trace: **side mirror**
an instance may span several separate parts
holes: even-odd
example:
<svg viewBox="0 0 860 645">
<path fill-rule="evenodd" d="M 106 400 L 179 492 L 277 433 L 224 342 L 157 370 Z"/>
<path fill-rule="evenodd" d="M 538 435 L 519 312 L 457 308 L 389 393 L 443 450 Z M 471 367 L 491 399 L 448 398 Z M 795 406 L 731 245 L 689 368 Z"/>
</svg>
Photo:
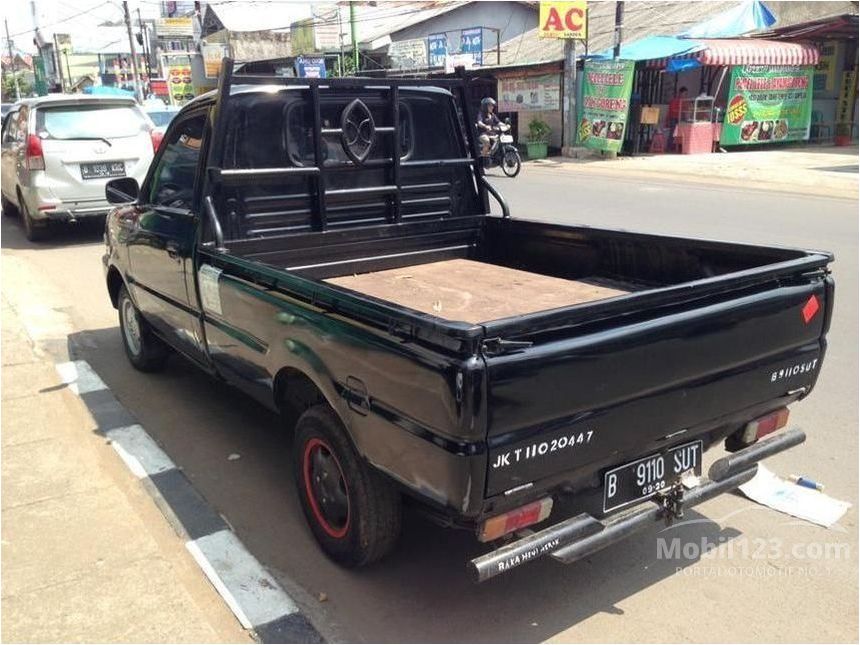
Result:
<svg viewBox="0 0 860 645">
<path fill-rule="evenodd" d="M 132 177 L 120 177 L 108 181 L 105 188 L 105 192 L 107 201 L 112 204 L 125 204 L 133 202 L 138 199 L 140 189 L 137 180 Z"/>
</svg>

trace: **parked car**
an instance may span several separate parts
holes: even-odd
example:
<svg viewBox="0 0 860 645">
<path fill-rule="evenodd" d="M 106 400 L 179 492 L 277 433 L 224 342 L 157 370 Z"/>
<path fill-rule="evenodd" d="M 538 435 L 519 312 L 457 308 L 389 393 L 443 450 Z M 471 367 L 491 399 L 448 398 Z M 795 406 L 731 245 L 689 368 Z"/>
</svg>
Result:
<svg viewBox="0 0 860 645">
<path fill-rule="evenodd" d="M 133 99 L 94 97 L 79 95 L 55 95 L 24 100 L 14 105 L 5 120 L 2 132 L 2 204 L 4 213 L 19 212 L 28 239 L 34 240 L 46 234 L 48 221 L 71 221 L 105 215 L 110 207 L 104 196 L 105 185 L 110 178 L 126 176 L 143 181 L 154 154 L 153 125 Z"/>
<path fill-rule="evenodd" d="M 142 106 L 147 115 L 153 123 L 157 131 L 163 135 L 167 127 L 173 119 L 179 113 L 180 108 L 176 106 L 169 106 L 165 105 L 159 101 L 158 104 L 152 103 L 146 103 Z"/>
<path fill-rule="evenodd" d="M 8 114 L 11 109 L 13 105 L 12 103 L 2 103 L 0 106 L 0 117 L 5 120 L 6 115 Z"/>
<path fill-rule="evenodd" d="M 410 503 L 442 525 L 471 531 L 489 550 L 468 564 L 478 581 L 547 555 L 568 564 L 752 479 L 759 460 L 804 442 L 804 432 L 786 427 L 789 406 L 811 393 L 821 369 L 835 293 L 826 252 L 694 239 L 516 219 L 483 173 L 474 134 L 457 112 L 469 102 L 464 80 L 375 79 L 288 79 L 233 75 L 226 60 L 217 91 L 190 101 L 171 124 L 144 184 L 129 176 L 107 182 L 107 198 L 119 205 L 106 220 L 104 267 L 108 294 L 119 315 L 119 330 L 129 362 L 142 372 L 162 369 L 172 350 L 276 410 L 297 410 L 292 460 L 297 489 L 307 522 L 325 554 L 350 567 L 382 558 L 398 540 L 402 503 Z M 731 454 L 716 461 L 702 477 L 703 452 L 724 442 Z M 502 217 L 490 215 L 490 196 L 501 204 Z"/>
</svg>

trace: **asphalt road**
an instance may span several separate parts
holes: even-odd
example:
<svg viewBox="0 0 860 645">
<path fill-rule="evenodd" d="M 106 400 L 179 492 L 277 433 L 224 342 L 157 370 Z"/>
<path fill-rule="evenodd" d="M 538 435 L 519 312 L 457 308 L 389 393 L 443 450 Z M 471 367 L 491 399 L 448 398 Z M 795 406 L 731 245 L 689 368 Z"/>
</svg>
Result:
<svg viewBox="0 0 860 645">
<path fill-rule="evenodd" d="M 438 528 L 415 516 L 407 516 L 400 545 L 389 560 L 364 571 L 343 571 L 322 556 L 305 526 L 291 480 L 289 424 L 178 359 L 161 375 L 138 374 L 127 364 L 100 270 L 101 232 L 96 226 L 60 229 L 51 241 L 34 246 L 26 241 L 16 220 L 2 218 L 3 289 L 33 317 L 44 316 L 49 348 L 60 356 L 70 348 L 92 364 L 101 377 L 228 520 L 251 551 L 293 592 L 327 640 L 364 642 L 689 641 L 855 641 L 858 627 L 857 581 L 858 397 L 858 234 L 857 201 L 773 193 L 762 190 L 634 180 L 527 167 L 516 180 L 496 179 L 516 216 L 625 229 L 825 249 L 836 253 L 837 301 L 828 354 L 815 393 L 792 409 L 792 422 L 808 430 L 808 444 L 768 461 L 774 472 L 805 474 L 824 483 L 829 494 L 856 504 L 834 530 L 822 529 L 766 509 L 736 495 L 723 496 L 687 513 L 688 524 L 662 532 L 660 526 L 568 567 L 542 560 L 477 587 L 467 580 L 464 562 L 482 551 L 472 536 Z M 660 544 L 669 545 L 678 537 L 690 557 L 661 557 Z M 703 556 L 698 552 L 703 537 L 720 547 Z M 228 462 L 231 452 L 242 457 Z"/>
</svg>

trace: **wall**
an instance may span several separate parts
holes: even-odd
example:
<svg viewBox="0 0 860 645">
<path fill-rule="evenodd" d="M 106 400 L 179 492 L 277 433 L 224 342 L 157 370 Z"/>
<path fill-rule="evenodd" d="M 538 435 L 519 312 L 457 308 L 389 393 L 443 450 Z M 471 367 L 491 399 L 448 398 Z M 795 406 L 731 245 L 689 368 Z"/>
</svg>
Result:
<svg viewBox="0 0 860 645">
<path fill-rule="evenodd" d="M 504 42 L 536 27 L 538 20 L 537 4 L 532 8 L 518 2 L 488 1 L 471 3 L 420 23 L 390 34 L 392 41 L 399 41 L 426 37 L 432 34 L 447 32 L 458 32 L 469 27 L 489 27 L 501 30 L 501 42 Z M 491 32 L 484 32 L 484 52 L 496 49 L 495 35 Z M 496 61 L 490 56 L 491 62 Z"/>
</svg>

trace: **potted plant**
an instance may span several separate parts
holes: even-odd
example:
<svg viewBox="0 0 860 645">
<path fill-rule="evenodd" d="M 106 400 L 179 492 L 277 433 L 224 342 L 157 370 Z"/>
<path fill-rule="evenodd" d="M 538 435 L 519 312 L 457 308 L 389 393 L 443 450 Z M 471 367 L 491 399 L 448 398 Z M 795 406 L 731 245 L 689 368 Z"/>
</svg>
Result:
<svg viewBox="0 0 860 645">
<path fill-rule="evenodd" d="M 527 147 L 527 154 L 529 159 L 534 159 L 545 158 L 547 155 L 547 146 L 551 131 L 550 127 L 545 121 L 535 116 L 528 124 Z"/>
<path fill-rule="evenodd" d="M 848 146 L 851 142 L 852 127 L 850 123 L 837 123 L 835 131 L 834 142 L 835 146 Z"/>
</svg>

